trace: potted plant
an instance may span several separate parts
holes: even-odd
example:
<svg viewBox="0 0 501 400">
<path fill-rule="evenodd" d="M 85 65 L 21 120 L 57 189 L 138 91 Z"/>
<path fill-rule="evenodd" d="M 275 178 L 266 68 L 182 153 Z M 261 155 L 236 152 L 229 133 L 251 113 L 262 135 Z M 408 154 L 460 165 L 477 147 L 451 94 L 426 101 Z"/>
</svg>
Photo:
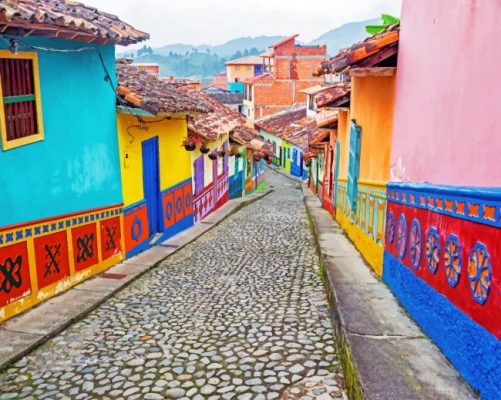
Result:
<svg viewBox="0 0 501 400">
<path fill-rule="evenodd" d="M 219 158 L 220 156 L 221 158 L 224 157 L 225 153 L 226 155 L 226 151 L 225 150 L 222 150 L 218 151 Z"/>
<path fill-rule="evenodd" d="M 183 145 L 187 151 L 193 151 L 196 149 L 196 145 L 194 141 L 192 139 L 188 138 L 187 138 L 183 140 Z"/>
<path fill-rule="evenodd" d="M 209 153 L 210 150 L 208 146 L 204 143 L 205 144 L 202 144 L 200 148 L 200 152 L 203 154 L 205 154 Z"/>
<path fill-rule="evenodd" d="M 215 153 L 212 153 L 208 154 L 208 156 L 211 160 L 215 160 L 217 159 L 217 155 Z"/>
<path fill-rule="evenodd" d="M 237 159 L 242 157 L 242 154 L 240 152 L 236 152 L 235 154 L 235 158 L 237 158 Z"/>
</svg>

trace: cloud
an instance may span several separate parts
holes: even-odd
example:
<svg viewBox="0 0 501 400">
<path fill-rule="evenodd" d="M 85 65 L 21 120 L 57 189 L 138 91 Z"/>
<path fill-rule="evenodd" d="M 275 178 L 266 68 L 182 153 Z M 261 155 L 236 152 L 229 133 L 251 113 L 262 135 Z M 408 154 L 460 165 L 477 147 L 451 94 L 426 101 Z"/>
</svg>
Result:
<svg viewBox="0 0 501 400">
<path fill-rule="evenodd" d="M 383 12 L 400 16 L 401 0 L 260 0 L 246 1 L 224 0 L 105 0 L 82 0 L 87 4 L 116 15 L 133 26 L 151 34 L 151 40 L 149 44 L 153 47 L 172 43 L 207 44 L 218 44 L 237 37 L 246 36 L 300 34 L 300 40 L 307 42 L 327 31 L 348 22 L 364 20 L 377 17 Z"/>
</svg>

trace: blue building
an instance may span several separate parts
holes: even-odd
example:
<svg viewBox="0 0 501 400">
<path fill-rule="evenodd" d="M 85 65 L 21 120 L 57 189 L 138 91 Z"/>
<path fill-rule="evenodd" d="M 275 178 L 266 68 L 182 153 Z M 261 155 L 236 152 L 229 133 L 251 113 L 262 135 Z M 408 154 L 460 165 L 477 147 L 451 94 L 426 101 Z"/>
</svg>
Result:
<svg viewBox="0 0 501 400">
<path fill-rule="evenodd" d="M 6 319 L 74 285 L 123 259 L 122 232 L 122 202 L 120 168 L 117 149 L 116 105 L 115 44 L 126 45 L 147 39 L 148 35 L 133 28 L 116 17 L 77 3 L 68 4 L 61 1 L 45 2 L 42 8 L 36 0 L 23 0 L 22 5 L 14 2 L 1 6 L 8 9 L 1 22 L 0 61 L 0 120 L 1 140 L 0 165 L 2 165 L 0 207 L 0 281 L 9 283 L 0 287 L 0 320 Z"/>
</svg>

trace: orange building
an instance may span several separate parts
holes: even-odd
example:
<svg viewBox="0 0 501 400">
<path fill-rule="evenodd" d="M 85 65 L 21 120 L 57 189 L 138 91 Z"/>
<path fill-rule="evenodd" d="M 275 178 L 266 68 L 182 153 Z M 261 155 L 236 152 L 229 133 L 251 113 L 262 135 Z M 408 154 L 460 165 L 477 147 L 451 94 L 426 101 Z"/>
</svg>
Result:
<svg viewBox="0 0 501 400">
<path fill-rule="evenodd" d="M 226 72 L 225 72 L 213 76 L 212 82 L 212 86 L 219 88 L 226 91 L 227 89 L 227 76 Z"/>
<path fill-rule="evenodd" d="M 295 39 L 298 35 L 296 34 L 280 41 L 270 47 L 271 51 L 261 55 L 264 62 L 264 74 L 256 77 L 245 80 L 245 94 L 243 112 L 251 121 L 286 109 L 295 105 L 305 105 L 307 95 L 301 92 L 307 88 L 324 82 L 324 77 L 314 77 L 313 74 L 320 63 L 326 60 L 326 45 L 318 46 L 303 46 L 296 44 Z"/>
</svg>

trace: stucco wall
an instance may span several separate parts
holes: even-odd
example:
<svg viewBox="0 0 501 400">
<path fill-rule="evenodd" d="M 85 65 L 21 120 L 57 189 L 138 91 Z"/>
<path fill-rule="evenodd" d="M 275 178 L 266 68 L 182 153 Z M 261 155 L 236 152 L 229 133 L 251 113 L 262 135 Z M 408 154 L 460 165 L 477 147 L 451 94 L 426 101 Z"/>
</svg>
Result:
<svg viewBox="0 0 501 400">
<path fill-rule="evenodd" d="M 42 141 L 5 151 L 0 151 L 0 164 L 2 168 L 0 183 L 2 194 L 0 198 L 0 226 L 29 221 L 118 203 L 122 201 L 117 141 L 115 96 L 109 85 L 104 79 L 104 72 L 97 54 L 93 52 L 71 53 L 55 53 L 42 51 L 38 53 L 39 63 L 42 109 L 45 137 Z M 82 43 L 54 39 L 29 37 L 22 40 L 31 44 L 62 49 L 73 49 L 83 47 Z M 115 82 L 114 46 L 94 46 L 100 49 L 106 66 Z M 5 48 L 3 41 L 1 47 Z"/>
<path fill-rule="evenodd" d="M 148 124 L 148 131 L 132 127 L 127 135 L 127 126 L 137 126 L 136 118 L 127 114 L 118 114 L 118 121 L 121 169 L 122 175 L 124 206 L 138 202 L 144 198 L 143 187 L 143 175 L 142 142 L 157 135 L 159 143 L 160 190 L 164 190 L 181 182 L 191 177 L 191 153 L 185 150 L 181 143 L 187 134 L 186 121 L 179 119 L 165 120 L 161 122 Z M 141 117 L 146 121 L 157 121 L 160 117 Z M 181 115 L 175 118 L 182 118 Z"/>
<path fill-rule="evenodd" d="M 361 144 L 359 180 L 368 181 L 387 181 L 389 175 L 390 153 L 393 118 L 393 108 L 395 88 L 395 76 L 389 77 L 354 77 L 352 81 L 351 114 L 350 118 L 355 120 L 357 124 L 361 126 Z"/>
<path fill-rule="evenodd" d="M 437 183 L 459 185 L 501 186 L 501 174 L 494 172 L 501 170 L 499 122 L 501 98 L 501 76 L 499 69 L 501 58 L 501 42 L 499 32 L 499 22 L 501 18 L 501 2 L 489 0 L 463 0 L 459 1 L 427 0 L 414 1 L 406 0 L 403 4 L 399 54 L 393 142 L 391 155 L 392 171 L 392 180 L 426 181 Z"/>
</svg>

